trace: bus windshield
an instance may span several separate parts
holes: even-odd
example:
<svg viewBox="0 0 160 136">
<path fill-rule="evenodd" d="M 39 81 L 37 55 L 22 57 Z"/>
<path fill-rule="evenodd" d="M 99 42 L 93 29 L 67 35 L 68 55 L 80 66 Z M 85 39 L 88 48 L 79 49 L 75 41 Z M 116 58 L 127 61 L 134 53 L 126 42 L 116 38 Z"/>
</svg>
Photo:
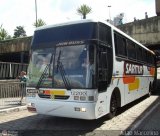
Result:
<svg viewBox="0 0 160 136">
<path fill-rule="evenodd" d="M 61 46 L 54 48 L 48 48 L 36 50 L 35 49 L 32 53 L 30 64 L 28 69 L 28 73 L 29 79 L 27 83 L 27 86 L 29 86 L 41 88 L 63 88 L 67 89 L 78 88 L 94 88 L 95 84 L 95 71 L 94 46 L 84 45 L 73 45 L 71 46 Z"/>
</svg>

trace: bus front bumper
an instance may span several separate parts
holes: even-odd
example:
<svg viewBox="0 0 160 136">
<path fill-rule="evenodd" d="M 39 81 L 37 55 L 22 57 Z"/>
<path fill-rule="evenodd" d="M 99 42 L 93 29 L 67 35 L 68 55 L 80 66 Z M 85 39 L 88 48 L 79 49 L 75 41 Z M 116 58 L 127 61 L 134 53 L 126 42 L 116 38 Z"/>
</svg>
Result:
<svg viewBox="0 0 160 136">
<path fill-rule="evenodd" d="M 95 112 L 95 107 L 96 103 L 94 102 L 84 102 L 66 101 L 57 101 L 47 100 L 47 101 L 42 99 L 37 101 L 33 99 L 30 99 L 27 107 L 28 111 L 33 112 L 37 112 L 39 114 L 50 115 L 60 117 L 76 118 L 81 119 L 85 119 L 89 120 L 96 119 Z"/>
</svg>

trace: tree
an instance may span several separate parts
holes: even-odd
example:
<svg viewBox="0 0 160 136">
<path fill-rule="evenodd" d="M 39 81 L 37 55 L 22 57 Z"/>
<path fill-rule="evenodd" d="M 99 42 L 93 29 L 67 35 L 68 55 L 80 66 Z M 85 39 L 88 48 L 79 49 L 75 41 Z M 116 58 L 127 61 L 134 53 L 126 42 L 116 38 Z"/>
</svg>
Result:
<svg viewBox="0 0 160 136">
<path fill-rule="evenodd" d="M 14 34 L 13 38 L 22 37 L 26 36 L 26 31 L 25 31 L 23 26 L 17 26 L 15 30 L 14 28 Z"/>
<path fill-rule="evenodd" d="M 38 27 L 46 25 L 46 24 L 42 19 L 38 19 L 37 22 L 34 23 L 33 26 Z"/>
<path fill-rule="evenodd" d="M 0 42 L 1 40 L 10 39 L 11 35 L 10 37 L 7 32 L 2 26 L 1 24 L 0 29 Z"/>
<path fill-rule="evenodd" d="M 84 4 L 80 6 L 77 10 L 78 14 L 82 15 L 84 20 L 85 18 L 86 20 L 86 15 L 90 13 L 91 13 L 92 10 L 91 7 L 88 6 Z"/>
</svg>

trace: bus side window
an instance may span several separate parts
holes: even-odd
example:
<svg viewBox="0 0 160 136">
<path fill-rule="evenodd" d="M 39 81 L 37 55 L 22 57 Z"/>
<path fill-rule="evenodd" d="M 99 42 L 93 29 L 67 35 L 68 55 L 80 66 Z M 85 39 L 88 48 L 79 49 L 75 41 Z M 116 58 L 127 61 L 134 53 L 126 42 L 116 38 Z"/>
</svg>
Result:
<svg viewBox="0 0 160 136">
<path fill-rule="evenodd" d="M 99 40 L 103 41 L 104 42 L 108 44 L 106 45 L 110 45 L 108 46 L 112 47 L 112 42 L 111 31 L 111 27 L 105 25 L 101 23 L 99 25 Z"/>
<path fill-rule="evenodd" d="M 129 59 L 136 59 L 136 52 L 135 45 L 132 41 L 128 40 L 127 41 L 127 54 Z"/>
<path fill-rule="evenodd" d="M 143 50 L 143 59 L 144 63 L 147 63 L 147 52 L 144 48 Z"/>
<path fill-rule="evenodd" d="M 126 49 L 126 42 L 125 38 L 124 38 L 118 34 L 116 33 L 114 33 L 114 39 L 116 51 L 116 55 L 122 57 L 126 57 L 127 56 Z"/>
<path fill-rule="evenodd" d="M 137 45 L 137 61 L 143 61 L 143 59 L 142 48 Z"/>
<path fill-rule="evenodd" d="M 107 79 L 107 73 L 106 75 L 107 69 L 107 62 L 106 64 L 107 60 L 107 52 L 101 52 L 100 59 L 99 73 L 99 80 L 102 81 L 106 81 Z"/>
<path fill-rule="evenodd" d="M 99 60 L 98 75 L 98 90 L 101 91 L 105 91 L 108 85 L 108 75 L 107 77 L 108 73 L 108 66 L 107 55 L 107 51 L 105 50 L 101 51 L 99 53 Z"/>
</svg>

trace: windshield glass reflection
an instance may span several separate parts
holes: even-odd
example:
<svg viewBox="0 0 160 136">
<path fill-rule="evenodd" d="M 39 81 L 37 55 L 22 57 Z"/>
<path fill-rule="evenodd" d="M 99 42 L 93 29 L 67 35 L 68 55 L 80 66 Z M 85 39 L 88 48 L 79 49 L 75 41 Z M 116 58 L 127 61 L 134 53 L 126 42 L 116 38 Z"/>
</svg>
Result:
<svg viewBox="0 0 160 136">
<path fill-rule="evenodd" d="M 54 88 L 64 88 L 68 89 L 77 88 L 92 88 L 95 84 L 95 60 L 94 55 L 95 49 L 94 51 L 94 46 L 82 45 L 75 45 L 73 46 L 69 46 L 57 47 L 55 50 L 51 49 L 46 49 L 33 51 L 31 60 L 28 71 L 29 79 L 28 83 L 27 84 L 28 86 Z"/>
<path fill-rule="evenodd" d="M 28 70 L 28 75 L 29 79 L 27 83 L 27 86 L 31 86 L 36 87 L 41 78 L 43 73 L 45 70 L 46 68 L 46 70 L 45 74 L 48 76 L 44 78 L 46 79 L 42 79 L 47 81 L 43 81 L 43 85 L 47 87 L 51 87 L 52 79 L 52 77 L 50 77 L 52 74 L 52 70 L 48 66 L 52 67 L 52 64 L 50 64 L 51 58 L 54 51 L 53 49 L 47 48 L 49 49 L 45 49 L 37 50 L 33 51 L 30 62 Z"/>
</svg>

